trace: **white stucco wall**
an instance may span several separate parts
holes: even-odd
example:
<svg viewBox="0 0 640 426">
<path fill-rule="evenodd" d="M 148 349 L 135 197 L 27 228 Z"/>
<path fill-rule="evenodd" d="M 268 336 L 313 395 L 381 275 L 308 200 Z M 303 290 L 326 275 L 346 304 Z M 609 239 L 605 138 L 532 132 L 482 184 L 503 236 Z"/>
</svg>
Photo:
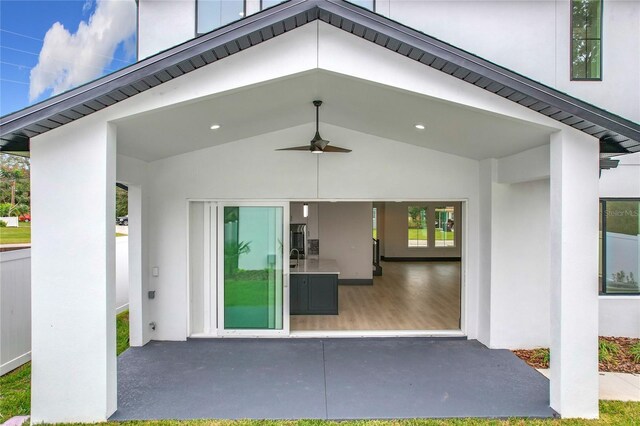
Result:
<svg viewBox="0 0 640 426">
<path fill-rule="evenodd" d="M 116 312 L 119 313 L 128 309 L 129 303 L 129 262 L 128 237 L 116 237 L 116 285 L 115 300 Z"/>
<path fill-rule="evenodd" d="M 283 169 L 281 159 L 271 149 L 280 148 L 283 140 L 307 140 L 312 125 L 302 125 L 283 131 L 176 156 L 134 167 L 139 160 L 130 160 L 132 169 L 149 171 L 145 200 L 149 203 L 146 219 L 148 268 L 143 268 L 143 278 L 149 280 L 148 289 L 157 290 L 156 299 L 149 301 L 143 292 L 145 338 L 182 340 L 186 337 L 186 298 L 185 271 L 186 247 L 181 243 L 185 235 L 182 221 L 186 216 L 184 201 L 188 198 L 276 198 L 305 201 L 317 199 L 401 199 L 466 200 L 467 221 L 464 246 L 467 272 L 465 310 L 468 335 L 488 342 L 489 322 L 488 314 L 491 304 L 490 280 L 478 285 L 487 276 L 477 273 L 485 262 L 478 257 L 492 252 L 479 246 L 481 228 L 479 224 L 479 165 L 477 161 L 391 141 L 329 125 L 323 128 L 323 137 L 332 140 L 351 141 L 354 147 L 366 142 L 366 149 L 355 150 L 348 156 L 325 156 L 321 159 L 302 156 Z M 327 25 L 320 23 L 301 28 L 157 87 L 93 115 L 113 120 L 286 75 L 293 74 L 317 67 L 484 110 L 556 128 L 565 127 L 557 122 L 497 96 Z M 519 181 L 526 181 L 549 172 L 544 166 L 530 170 L 529 175 L 519 177 Z M 152 266 L 160 267 L 160 277 L 148 277 Z M 159 324 L 156 332 L 150 331 L 146 325 L 153 320 Z M 158 145 L 160 141 L 123 141 L 119 143 L 151 143 Z M 317 160 L 321 163 L 321 181 L 317 181 Z M 530 156 L 538 159 L 547 157 L 535 150 Z M 390 158 L 402 158 L 402 162 L 388 164 Z M 424 182 L 416 192 L 416 181 Z M 177 246 L 170 250 L 166 249 L 168 243 Z M 442 185 L 442 176 L 446 176 L 447 185 Z M 322 172 L 325 165 L 330 172 Z"/>
<path fill-rule="evenodd" d="M 31 176 L 32 214 L 37 218 L 32 225 L 32 367 L 31 422 L 105 421 L 116 409 L 115 268 L 115 240 L 114 233 L 116 154 L 115 130 L 113 125 L 99 121 L 99 117 L 91 118 L 71 123 L 31 139 L 31 163 L 33 167 Z M 83 221 L 70 223 L 68 217 L 68 199 L 74 199 L 74 210 L 82 213 Z M 55 383 L 65 383 L 63 392 Z M 67 197 L 60 197 L 62 187 Z"/>
<path fill-rule="evenodd" d="M 613 296 L 600 296 L 600 335 L 615 336 L 640 337 L 640 296 Z M 615 157 L 621 161 L 616 169 L 603 170 L 599 182 L 600 198 L 631 198 L 640 199 L 640 153 Z M 637 244 L 632 246 L 637 257 Z M 631 255 L 631 249 L 626 254 Z"/>
<path fill-rule="evenodd" d="M 615 157 L 619 162 L 618 167 L 610 170 L 603 170 L 599 182 L 600 198 L 640 198 L 640 153 L 634 153 Z"/>
<path fill-rule="evenodd" d="M 216 199 L 265 199 L 301 200 L 342 199 L 346 200 L 397 199 L 468 199 L 470 216 L 477 216 L 477 184 L 478 162 L 329 125 L 323 125 L 323 136 L 331 140 L 340 141 L 343 146 L 354 150 L 349 156 L 325 155 L 320 158 L 310 156 L 306 153 L 288 153 L 276 152 L 284 140 L 305 140 L 314 127 L 309 124 L 149 163 L 149 175 L 151 202 L 148 218 L 151 228 L 149 246 L 150 265 L 159 267 L 161 272 L 156 285 L 156 299 L 150 304 L 152 320 L 158 325 L 151 338 L 163 340 L 184 340 L 187 336 L 185 319 L 187 315 L 186 290 L 186 200 L 207 198 Z M 472 288 L 476 286 L 477 277 L 472 268 L 477 244 L 477 221 L 471 220 L 468 226 L 469 268 L 466 284 Z M 469 322 L 474 323 L 476 302 L 470 294 L 468 302 Z M 447 171 L 449 185 L 440 185 L 437 178 Z M 418 188 L 411 183 L 417 179 L 425 183 Z M 475 326 L 469 326 L 469 335 L 474 336 Z M 370 259 L 370 244 L 366 248 L 368 264 Z M 392 158 L 403 158 L 402 162 L 388 162 Z M 321 245 L 321 254 L 327 258 L 326 249 Z M 283 162 L 282 155 L 287 155 L 289 160 Z M 370 228 L 370 219 L 364 225 Z"/>
<path fill-rule="evenodd" d="M 619 336 L 640 338 L 640 296 L 599 296 L 599 334 L 602 336 Z"/>
<path fill-rule="evenodd" d="M 490 0 L 456 1 L 434 0 L 378 0 L 376 12 L 517 72 L 635 121 L 640 121 L 640 3 L 635 1 L 611 0 L 604 1 L 603 14 L 602 81 L 570 81 L 570 0 L 551 1 L 537 0 L 510 1 Z M 144 58 L 195 36 L 195 0 L 140 0 L 139 23 L 139 57 Z M 247 3 L 248 14 L 258 10 L 253 0 Z"/>
<path fill-rule="evenodd" d="M 140 60 L 193 38 L 196 34 L 196 0 L 139 0 L 138 5 L 138 60 Z"/>
<path fill-rule="evenodd" d="M 148 291 L 152 289 L 150 285 L 150 270 L 148 260 L 147 239 L 149 228 L 146 217 L 149 206 L 149 196 L 147 184 L 148 164 L 140 160 L 118 154 L 116 162 L 116 181 L 128 185 L 128 215 L 129 219 L 128 236 L 128 258 L 127 262 L 129 287 L 128 294 L 129 304 L 130 346 L 142 346 L 150 340 L 149 315 L 149 306 Z"/>
<path fill-rule="evenodd" d="M 548 179 L 529 182 L 509 184 L 494 184 L 493 195 L 492 249 L 491 314 L 491 347 L 500 348 L 527 348 L 548 346 L 550 325 L 549 302 L 550 293 L 549 248 L 549 204 L 550 196 Z"/>
</svg>

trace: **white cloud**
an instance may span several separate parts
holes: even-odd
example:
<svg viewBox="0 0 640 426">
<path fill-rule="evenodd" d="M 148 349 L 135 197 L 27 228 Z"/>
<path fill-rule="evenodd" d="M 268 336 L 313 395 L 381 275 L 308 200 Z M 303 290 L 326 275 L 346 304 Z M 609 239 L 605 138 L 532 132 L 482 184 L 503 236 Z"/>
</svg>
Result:
<svg viewBox="0 0 640 426">
<path fill-rule="evenodd" d="M 128 41 L 136 34 L 136 6 L 134 0 L 97 0 L 95 11 L 89 18 L 88 22 L 81 21 L 75 33 L 71 33 L 58 21 L 47 31 L 37 64 L 31 71 L 30 76 L 29 98 L 32 102 L 49 89 L 55 95 L 101 76 L 113 60 L 114 53 L 119 44 Z"/>
<path fill-rule="evenodd" d="M 83 5 L 82 11 L 83 13 L 84 14 L 91 10 L 91 9 L 93 5 L 93 0 L 86 0 Z"/>
</svg>

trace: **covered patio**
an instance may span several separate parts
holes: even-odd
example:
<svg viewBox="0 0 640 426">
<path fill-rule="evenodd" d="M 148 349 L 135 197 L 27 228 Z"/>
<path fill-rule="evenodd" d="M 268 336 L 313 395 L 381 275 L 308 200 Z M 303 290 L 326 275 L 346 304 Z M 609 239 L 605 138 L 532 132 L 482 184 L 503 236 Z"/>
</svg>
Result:
<svg viewBox="0 0 640 426">
<path fill-rule="evenodd" d="M 331 420 L 443 417 L 552 417 L 553 411 L 549 406 L 549 380 L 507 350 L 491 350 L 475 340 L 434 338 L 390 338 L 381 339 L 191 339 L 186 342 L 152 342 L 140 348 L 130 348 L 118 358 L 118 410 L 109 420 L 202 419 L 327 419 Z"/>
<path fill-rule="evenodd" d="M 33 343 L 32 422 L 94 422 L 106 419 L 212 417 L 297 418 L 486 417 L 529 416 L 598 417 L 597 329 L 598 325 L 597 271 L 599 150 L 619 149 L 637 135 L 625 120 L 409 28 L 341 1 L 292 0 L 150 57 L 126 69 L 2 119 L 3 151 L 31 150 L 32 166 L 33 251 L 32 256 Z M 225 330 L 222 287 L 224 268 L 212 268 L 216 244 L 224 249 L 222 213 L 214 221 L 214 209 L 251 204 L 281 208 L 287 230 L 290 202 L 364 201 L 452 201 L 464 203 L 461 279 L 460 328 L 452 331 L 473 340 L 384 339 L 376 340 L 300 340 L 289 332 L 288 268 L 281 275 L 281 322 L 271 330 L 247 330 L 257 337 L 290 337 L 270 340 L 190 340 L 194 337 L 229 337 L 235 330 Z M 118 360 L 115 354 L 115 239 L 113 235 L 116 182 L 129 186 L 130 349 Z M 342 154 L 279 151 L 308 142 L 315 132 L 312 100 L 323 100 L 322 136 L 351 152 Z M 551 347 L 550 383 L 502 348 Z M 202 232 L 191 234 L 191 202 L 202 202 Z M 81 226 L 68 221 L 68 198 L 84 219 Z M 189 255 L 194 241 L 202 241 L 201 257 Z M 278 252 L 289 253 L 286 237 Z"/>
</svg>

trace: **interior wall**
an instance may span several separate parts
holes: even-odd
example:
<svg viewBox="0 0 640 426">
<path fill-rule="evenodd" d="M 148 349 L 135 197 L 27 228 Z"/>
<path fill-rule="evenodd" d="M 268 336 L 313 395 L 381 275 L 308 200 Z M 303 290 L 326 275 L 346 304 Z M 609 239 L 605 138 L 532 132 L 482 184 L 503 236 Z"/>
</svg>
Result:
<svg viewBox="0 0 640 426">
<path fill-rule="evenodd" d="M 477 280 L 476 266 L 478 189 L 478 161 L 472 160 L 329 125 L 323 125 L 323 136 L 354 151 L 349 154 L 328 154 L 319 158 L 304 152 L 281 152 L 283 141 L 306 140 L 314 130 L 314 124 L 300 126 L 164 159 L 149 163 L 150 206 L 149 213 L 149 266 L 159 266 L 160 275 L 153 278 L 156 294 L 152 320 L 158 325 L 152 338 L 162 340 L 184 340 L 187 336 L 186 321 L 187 309 L 186 256 L 187 248 L 186 237 L 186 199 L 266 199 L 323 201 L 321 199 L 368 200 L 431 198 L 469 200 L 468 248 L 470 260 L 466 279 L 468 288 L 475 287 Z M 366 260 L 371 272 L 371 206 L 369 202 L 366 221 L 362 225 L 367 227 Z M 474 317 L 477 304 L 471 299 L 467 314 L 471 323 L 469 337 L 475 337 Z M 442 185 L 439 179 L 445 173 L 448 178 L 447 185 Z M 416 188 L 415 181 L 425 182 Z M 388 161 L 392 157 L 403 161 Z"/>
<path fill-rule="evenodd" d="M 319 223 L 320 258 L 336 259 L 340 272 L 339 280 L 372 280 L 373 276 L 372 265 L 372 202 L 346 202 L 328 203 L 318 203 Z"/>
<path fill-rule="evenodd" d="M 462 233 L 464 226 L 462 219 L 462 211 L 460 202 L 455 202 L 448 201 L 444 202 L 385 202 L 384 227 L 384 233 L 382 239 L 385 244 L 385 257 L 418 257 L 422 258 L 437 257 L 446 257 L 457 258 L 461 257 L 462 249 Z M 408 247 L 408 208 L 411 206 L 425 206 L 429 207 L 427 220 L 435 221 L 435 217 L 432 214 L 435 207 L 446 206 L 455 206 L 454 229 L 456 230 L 455 235 L 455 247 L 434 247 L 434 237 L 429 233 L 429 243 L 428 247 Z"/>
<path fill-rule="evenodd" d="M 385 210 L 386 202 L 374 202 L 373 206 L 377 211 L 377 223 L 376 221 L 377 228 L 377 232 L 380 246 L 379 248 L 380 256 L 385 256 L 385 243 L 384 238 L 386 226 L 385 226 L 386 208 Z"/>
</svg>

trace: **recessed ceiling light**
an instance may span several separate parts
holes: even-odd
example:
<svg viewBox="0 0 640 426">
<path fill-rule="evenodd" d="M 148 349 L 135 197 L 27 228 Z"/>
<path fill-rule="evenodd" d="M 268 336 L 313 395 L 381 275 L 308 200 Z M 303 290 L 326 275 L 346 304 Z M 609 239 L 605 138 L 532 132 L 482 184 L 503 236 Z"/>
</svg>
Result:
<svg viewBox="0 0 640 426">
<path fill-rule="evenodd" d="M 210 128 L 212 130 L 216 130 L 220 128 L 221 126 L 217 124 L 213 124 L 215 125 L 211 125 Z"/>
<path fill-rule="evenodd" d="M 425 128 L 426 127 L 422 124 L 417 124 L 416 123 L 415 128 L 419 130 L 424 130 Z"/>
</svg>

